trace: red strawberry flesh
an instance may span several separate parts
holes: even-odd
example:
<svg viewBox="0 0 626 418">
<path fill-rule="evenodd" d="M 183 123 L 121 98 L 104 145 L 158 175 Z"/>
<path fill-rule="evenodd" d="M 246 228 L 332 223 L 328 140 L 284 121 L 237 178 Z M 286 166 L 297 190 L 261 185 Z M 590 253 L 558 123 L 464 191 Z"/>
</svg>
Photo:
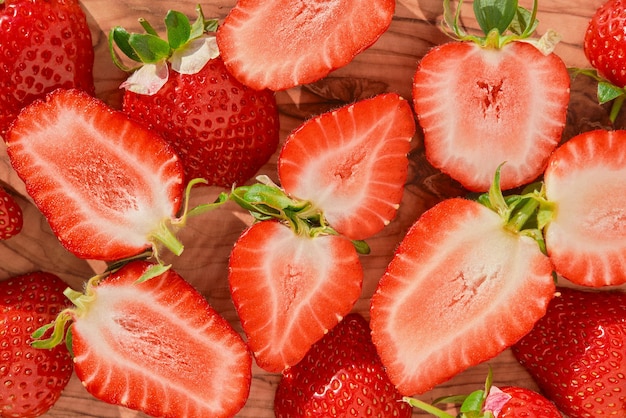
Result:
<svg viewBox="0 0 626 418">
<path fill-rule="evenodd" d="M 218 30 L 217 41 L 226 66 L 241 82 L 256 89 L 282 90 L 319 80 L 334 70 L 346 65 L 358 54 L 370 46 L 384 33 L 391 23 L 395 7 L 395 0 L 375 0 L 310 2 L 239 0 Z"/>
<path fill-rule="evenodd" d="M 322 210 L 329 224 L 338 232 L 352 239 L 366 239 L 383 229 L 395 216 L 402 197 L 408 171 L 408 155 L 411 140 L 415 132 L 415 123 L 409 104 L 397 94 L 390 93 L 379 95 L 321 115 L 306 122 L 288 137 L 278 158 L 278 172 L 281 184 L 287 193 L 300 199 L 309 201 Z"/>
<path fill-rule="evenodd" d="M 206 301 L 202 296 L 172 270 L 142 283 L 135 282 L 150 265 L 144 262 L 132 262 L 94 287 L 95 299 L 86 311 L 77 315 L 72 326 L 76 374 L 90 393 L 102 400 L 140 410 L 150 415 L 172 417 L 191 416 L 231 417 L 242 408 L 248 395 L 251 376 L 251 358 L 242 339 L 232 328 Z"/>
<path fill-rule="evenodd" d="M 578 135 L 557 149 L 551 157 L 544 177 L 546 198 L 555 203 L 556 207 L 553 217 L 545 230 L 546 248 L 557 272 L 574 283 L 593 287 L 622 284 L 626 282 L 626 131 L 595 130 Z"/>
<path fill-rule="evenodd" d="M 531 182 L 541 175 L 550 154 L 558 144 L 565 125 L 570 83 L 567 69 L 559 57 L 553 54 L 546 56 L 532 45 L 521 42 L 510 43 L 499 49 L 488 49 L 471 42 L 451 42 L 434 48 L 421 60 L 414 78 L 413 94 L 415 110 L 424 132 L 424 144 L 427 159 L 435 166 L 458 181 L 469 190 L 481 192 L 488 190 L 497 167 L 506 162 L 501 171 L 501 189 L 506 190 Z"/>
<path fill-rule="evenodd" d="M 543 314 L 554 291 L 551 265 L 534 240 L 505 230 L 498 214 L 475 202 L 458 198 L 443 201 L 423 214 L 411 228 L 398 248 L 371 301 L 371 324 L 373 339 L 391 380 L 403 394 L 424 393 L 469 367 L 492 358 L 521 338 Z"/>
<path fill-rule="evenodd" d="M 76 90 L 57 90 L 49 95 L 45 101 L 38 101 L 23 110 L 7 136 L 7 150 L 13 167 L 25 183 L 28 192 L 47 219 L 51 227 L 66 248 L 78 256 L 92 259 L 113 260 L 138 254 L 151 246 L 150 237 L 164 221 L 172 219 L 180 208 L 183 196 L 183 170 L 177 156 L 160 136 L 129 120 L 127 116 L 111 109 L 102 102 Z"/>
<path fill-rule="evenodd" d="M 232 298 L 258 365 L 268 371 L 279 372 L 301 360 L 309 348 L 352 309 L 361 292 L 363 272 L 356 250 L 350 241 L 342 237 L 330 235 L 314 237 L 298 236 L 289 227 L 274 221 L 266 221 L 256 224 L 246 230 L 236 243 L 229 260 L 229 280 Z"/>
</svg>

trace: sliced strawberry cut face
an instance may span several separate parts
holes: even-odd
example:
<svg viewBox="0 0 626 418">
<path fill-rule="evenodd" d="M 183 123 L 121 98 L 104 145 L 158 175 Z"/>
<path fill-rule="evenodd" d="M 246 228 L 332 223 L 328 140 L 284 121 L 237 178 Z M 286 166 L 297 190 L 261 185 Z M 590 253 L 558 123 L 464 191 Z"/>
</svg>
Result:
<svg viewBox="0 0 626 418">
<path fill-rule="evenodd" d="M 595 130 L 574 137 L 557 149 L 551 157 L 544 177 L 546 198 L 556 205 L 552 219 L 545 229 L 546 248 L 557 272 L 576 284 L 595 287 L 626 284 L 626 164 L 626 131 Z"/>
<path fill-rule="evenodd" d="M 158 135 L 129 120 L 123 113 L 112 110 L 102 102 L 77 90 L 57 90 L 44 101 L 38 101 L 23 110 L 7 135 L 7 150 L 12 166 L 25 183 L 27 191 L 46 218 L 54 232 L 67 249 L 82 258 L 112 260 L 135 255 L 152 246 L 152 237 L 163 223 L 175 217 L 183 199 L 183 169 L 176 154 Z"/>
<path fill-rule="evenodd" d="M 541 175 L 550 154 L 559 143 L 566 119 L 570 81 L 567 69 L 559 57 L 553 54 L 545 55 L 532 45 L 522 42 L 510 43 L 498 50 L 481 47 L 472 42 L 452 42 L 434 48 L 422 60 L 414 77 L 413 100 L 415 110 L 424 132 L 425 154 L 430 163 L 458 181 L 469 190 L 480 192 L 488 190 L 497 167 L 506 162 L 501 171 L 501 189 L 509 189 L 529 183 Z"/>
<path fill-rule="evenodd" d="M 98 399 L 144 412 L 151 416 L 176 417 L 190 416 L 201 417 L 233 417 L 243 406 L 249 394 L 252 358 L 243 340 L 221 316 L 212 308 L 201 295 L 172 270 L 142 283 L 136 282 L 151 265 L 146 262 L 132 262 L 94 286 L 88 307 L 75 317 L 72 329 L 76 374 L 88 391 Z"/>
<path fill-rule="evenodd" d="M 243 83 L 258 90 L 266 88 L 277 91 L 316 81 L 324 77 L 333 70 L 345 66 L 358 54 L 373 44 L 389 28 L 395 9 L 395 0 L 338 0 L 318 2 L 239 0 L 218 29 L 217 42 L 224 62 L 233 75 Z"/>
<path fill-rule="evenodd" d="M 296 198 L 309 201 L 322 210 L 330 226 L 350 239 L 366 239 L 383 229 L 395 216 L 402 197 L 408 171 L 408 155 L 411 140 L 415 132 L 415 122 L 409 103 L 396 94 L 391 93 L 376 96 L 319 116 L 304 123 L 287 138 L 278 158 L 278 173 L 281 184 L 285 191 Z"/>
<path fill-rule="evenodd" d="M 479 203 L 459 198 L 453 198 L 440 203 L 424 213 L 410 229 L 398 248 L 371 301 L 371 327 L 374 342 L 391 380 L 404 395 L 423 393 L 468 368 L 494 357 L 525 335 L 545 312 L 555 290 L 550 262 L 533 239 L 506 230 L 499 215 Z"/>
<path fill-rule="evenodd" d="M 296 235 L 290 228 L 276 221 L 263 221 L 252 226 L 243 233 L 234 246 L 229 263 L 229 283 L 234 304 L 258 365 L 267 371 L 280 372 L 300 361 L 314 343 L 320 339 L 350 311 L 361 294 L 363 272 L 356 250 L 350 241 L 340 236 L 332 235 L 310 237 Z"/>
</svg>

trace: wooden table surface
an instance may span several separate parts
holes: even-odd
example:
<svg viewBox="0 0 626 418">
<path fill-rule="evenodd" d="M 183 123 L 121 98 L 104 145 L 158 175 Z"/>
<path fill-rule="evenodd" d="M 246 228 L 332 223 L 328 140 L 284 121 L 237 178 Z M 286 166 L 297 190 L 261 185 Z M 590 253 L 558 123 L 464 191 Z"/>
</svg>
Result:
<svg viewBox="0 0 626 418">
<path fill-rule="evenodd" d="M 347 102 L 385 91 L 395 91 L 410 100 L 412 76 L 420 59 L 430 47 L 449 40 L 438 25 L 442 15 L 442 0 L 398 0 L 394 19 L 388 31 L 370 48 L 355 58 L 353 62 L 318 83 L 277 93 L 281 117 L 281 139 L 307 118 Z M 180 236 L 186 247 L 182 256 L 172 261 L 175 269 L 204 294 L 212 305 L 241 332 L 241 328 L 229 296 L 227 281 L 227 262 L 230 249 L 240 233 L 251 221 L 251 217 L 230 203 L 218 210 L 193 219 Z M 102 269 L 101 263 L 91 263 L 75 258 L 60 246 L 37 210 L 29 201 L 20 182 L 8 163 L 4 151 L 0 145 L 0 180 L 11 187 L 17 195 L 26 217 L 24 231 L 13 239 L 0 243 L 0 279 L 35 270 L 44 270 L 57 274 L 71 286 L 80 290 L 83 281 Z M 418 133 L 411 156 L 411 170 L 404 197 L 397 218 L 379 234 L 368 241 L 372 250 L 370 255 L 362 257 L 365 273 L 363 293 L 354 309 L 368 317 L 369 299 L 404 232 L 424 210 L 444 198 L 463 194 L 463 189 L 425 163 Z M 112 25 L 121 25 L 132 31 L 142 31 L 136 19 L 144 16 L 160 31 L 162 18 L 172 3 L 161 0 L 82 0 L 91 27 L 96 57 L 95 74 L 97 96 L 118 108 L 122 92 L 117 87 L 126 76 L 113 65 L 108 53 L 107 34 Z M 541 0 L 539 7 L 539 35 L 552 28 L 563 36 L 556 51 L 569 67 L 588 67 L 581 46 L 588 19 L 604 0 Z M 507 350 L 496 358 L 468 370 L 420 397 L 428 402 L 441 396 L 472 391 L 482 386 L 489 365 L 494 369 L 495 385 L 516 384 L 536 389 L 535 384 Z M 53 409 L 44 416 L 52 418 L 90 417 L 144 417 L 139 413 L 100 402 L 91 397 L 74 377 Z M 594 85 L 583 77 L 578 77 L 572 83 L 572 99 L 565 138 L 608 122 L 606 109 L 596 105 Z M 255 366 L 249 400 L 238 417 L 273 417 L 273 397 L 279 375 L 267 373 Z M 214 0 L 202 5 L 206 17 L 224 18 L 236 0 Z M 206 187 L 196 190 L 193 199 L 198 202 L 213 200 L 220 190 Z M 175 8 L 193 17 L 196 1 L 177 1 Z M 478 26 L 471 17 L 471 1 L 464 4 L 464 24 L 471 30 Z M 276 180 L 276 155 L 260 172 Z M 529 8 L 533 2 L 521 0 L 521 4 Z M 414 416 L 424 416 L 415 410 Z"/>
</svg>

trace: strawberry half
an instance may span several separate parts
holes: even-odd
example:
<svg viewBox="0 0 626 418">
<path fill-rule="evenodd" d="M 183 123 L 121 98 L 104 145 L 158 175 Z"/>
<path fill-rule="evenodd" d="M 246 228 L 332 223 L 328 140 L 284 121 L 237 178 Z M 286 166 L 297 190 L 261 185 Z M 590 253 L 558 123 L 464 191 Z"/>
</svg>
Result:
<svg viewBox="0 0 626 418">
<path fill-rule="evenodd" d="M 139 67 L 127 68 L 117 58 L 112 48 L 111 53 L 119 67 L 133 73 L 122 85 L 124 89 L 123 110 L 134 119 L 159 132 L 172 146 L 181 158 L 187 181 L 199 178 L 206 180 L 206 184 L 230 188 L 245 183 L 265 164 L 276 150 L 279 142 L 279 116 L 274 92 L 267 90 L 256 90 L 243 85 L 227 71 L 217 48 L 214 33 L 217 23 L 213 20 L 206 20 L 198 6 L 198 19 L 192 24 L 184 14 L 170 10 L 165 19 L 167 40 L 157 37 L 150 27 L 148 33 L 129 33 L 120 27 L 112 28 L 110 35 L 110 45 L 117 44 L 126 55 L 139 62 Z M 150 26 L 143 20 L 143 27 Z"/>
<path fill-rule="evenodd" d="M 622 417 L 626 414 L 626 291 L 587 291 L 562 287 L 558 289 L 558 295 L 550 302 L 545 316 L 540 319 L 530 332 L 512 347 L 513 354 L 530 374 L 544 394 L 550 399 L 570 418 Z"/>
<path fill-rule="evenodd" d="M 52 339 L 36 341 L 38 346 L 46 347 L 60 342 L 66 323 L 72 321 L 70 330 L 75 372 L 87 390 L 95 397 L 106 402 L 141 411 L 152 416 L 176 418 L 181 417 L 232 417 L 245 405 L 251 382 L 251 357 L 243 341 L 226 320 L 221 317 L 193 287 L 171 269 L 147 281 L 137 282 L 151 267 L 151 262 L 133 261 L 105 277 L 94 277 L 88 284 L 84 294 L 68 289 L 65 293 L 76 306 L 62 312 L 57 318 Z"/>
<path fill-rule="evenodd" d="M 368 238 L 383 229 L 395 216 L 402 197 L 408 170 L 408 155 L 411 140 L 415 132 L 415 122 L 409 103 L 395 93 L 386 93 L 346 106 L 310 119 L 293 132 L 287 139 L 278 157 L 278 174 L 282 186 L 287 193 L 300 199 L 309 201 L 322 211 L 329 224 L 338 232 L 351 239 L 359 240 Z"/>
<path fill-rule="evenodd" d="M 550 158 L 544 177 L 546 199 L 554 205 L 551 217 L 544 230 L 546 249 L 557 272 L 574 283 L 593 287 L 626 284 L 626 228 L 624 224 L 626 201 L 626 131 L 593 130 L 576 136 L 558 148 Z"/>
<path fill-rule="evenodd" d="M 320 339 L 350 311 L 361 294 L 363 272 L 357 252 L 349 239 L 336 235 L 298 234 L 289 227 L 277 221 L 266 220 L 252 225 L 238 239 L 231 253 L 229 263 L 229 281 L 232 298 L 248 340 L 248 344 L 259 366 L 270 372 L 279 372 L 299 362 L 314 343 Z"/>
<path fill-rule="evenodd" d="M 78 0 L 2 0 L 0 4 L 0 25 L 2 32 L 0 39 L 0 69 L 0 136 L 4 136 L 10 124 L 22 108 L 36 99 L 42 98 L 49 92 L 60 87 L 81 89 L 90 94 L 94 94 L 93 66 L 94 54 L 91 35 L 86 17 Z"/>
<path fill-rule="evenodd" d="M 269 2 L 257 0 L 239 0 L 231 10 L 218 30 L 217 41 L 225 63 L 232 74 L 243 83 L 258 90 L 268 88 L 275 91 L 313 82 L 323 78 L 332 71 L 348 64 L 358 54 L 373 44 L 390 26 L 395 9 L 395 0 L 363 0 L 357 1 L 343 0 L 331 2 L 294 2 L 286 0 Z"/>
<path fill-rule="evenodd" d="M 413 87 L 413 104 L 420 124 L 424 132 L 425 155 L 430 163 L 459 182 L 470 191 L 484 192 L 489 188 L 493 174 L 502 163 L 506 162 L 501 174 L 501 188 L 507 190 L 529 183 L 541 175 L 550 154 L 560 142 L 565 123 L 569 95 L 570 79 L 566 66 L 556 54 L 542 51 L 527 41 L 536 22 L 521 19 L 529 13 L 518 12 L 517 1 L 503 0 L 489 3 L 487 7 L 502 7 L 503 22 L 485 22 L 482 14 L 478 13 L 477 18 L 486 35 L 481 39 L 462 33 L 456 20 L 449 23 L 460 40 L 435 47 L 423 57 L 414 76 Z M 505 30 L 513 25 L 527 30 L 519 35 L 504 35 Z M 500 25 L 491 28 L 490 23 Z"/>
<path fill-rule="evenodd" d="M 0 365 L 0 417 L 35 417 L 45 414 L 56 402 L 73 374 L 72 357 L 65 346 L 58 346 L 50 350 L 41 350 L 30 346 L 33 341 L 31 335 L 36 329 L 53 321 L 59 312 L 66 307 L 66 300 L 62 293 L 66 286 L 60 278 L 50 273 L 38 271 L 6 279 L 0 282 Z"/>
<path fill-rule="evenodd" d="M 388 378 L 371 340 L 368 322 L 359 314 L 351 313 L 321 339 L 313 345 L 302 361 L 285 371 L 277 387 L 274 402 L 274 410 L 277 418 L 354 416 L 355 417 L 411 417 L 412 409 L 408 404 L 399 402 L 402 398 Z"/>
<path fill-rule="evenodd" d="M 0 240 L 5 240 L 11 238 L 19 233 L 23 226 L 23 213 L 19 205 L 15 200 L 4 188 L 0 187 Z"/>
<path fill-rule="evenodd" d="M 169 230 L 181 205 L 183 198 L 183 170 L 176 154 L 159 135 L 132 121 L 125 115 L 81 91 L 60 89 L 23 109 L 6 137 L 7 150 L 12 166 L 26 185 L 26 189 L 48 221 L 53 231 L 65 247 L 77 256 L 88 259 L 113 260 L 134 256 L 150 248 L 156 248 L 155 242 L 162 242 L 175 252 L 180 253 L 182 246 Z"/>
<path fill-rule="evenodd" d="M 468 368 L 494 357 L 526 334 L 544 313 L 555 289 L 550 262 L 534 239 L 514 229 L 503 215 L 477 202 L 460 198 L 453 198 L 442 201 L 427 211 L 414 223 L 397 249 L 371 300 L 371 325 L 373 341 L 392 381 L 404 395 L 423 393 Z"/>
</svg>

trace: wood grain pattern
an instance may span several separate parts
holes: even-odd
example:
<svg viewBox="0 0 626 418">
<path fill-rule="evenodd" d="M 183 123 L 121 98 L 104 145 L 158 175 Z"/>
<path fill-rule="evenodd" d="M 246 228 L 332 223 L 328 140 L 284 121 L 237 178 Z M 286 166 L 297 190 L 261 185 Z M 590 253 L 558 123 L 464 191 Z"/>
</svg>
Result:
<svg viewBox="0 0 626 418">
<path fill-rule="evenodd" d="M 281 115 L 281 135 L 283 139 L 306 118 L 347 102 L 385 91 L 394 91 L 409 99 L 411 95 L 411 80 L 420 58 L 433 46 L 450 40 L 440 31 L 439 23 L 443 11 L 441 0 L 398 0 L 394 20 L 389 30 L 370 48 L 355 58 L 351 64 L 334 72 L 326 79 L 313 85 L 295 88 L 277 94 Z M 240 331 L 240 326 L 229 296 L 227 280 L 227 264 L 229 252 L 238 235 L 251 221 L 251 217 L 230 203 L 218 210 L 190 220 L 180 239 L 187 245 L 182 256 L 172 261 L 176 270 L 204 294 L 212 305 Z M 30 202 L 19 179 L 12 170 L 0 145 L 0 181 L 9 186 L 19 199 L 26 215 L 25 230 L 19 236 L 0 244 L 0 279 L 38 269 L 46 270 L 59 275 L 71 286 L 78 289 L 94 272 L 102 269 L 102 264 L 77 259 L 62 248 L 37 210 Z M 419 135 L 413 145 L 410 177 L 398 216 L 386 229 L 368 241 L 372 250 L 372 255 L 361 257 L 366 273 L 362 296 L 354 309 L 368 317 L 369 299 L 404 232 L 422 212 L 443 198 L 462 194 L 458 185 L 429 166 L 423 157 Z M 137 18 L 146 17 L 158 30 L 170 3 L 162 0 L 82 0 L 89 21 L 96 55 L 95 76 L 98 97 L 115 107 L 120 105 L 121 92 L 117 87 L 126 76 L 113 65 L 108 53 L 107 34 L 112 25 L 120 25 L 130 30 L 140 31 Z M 603 0 L 542 0 L 538 16 L 540 20 L 539 34 L 551 28 L 563 35 L 556 51 L 568 66 L 586 67 L 587 63 L 581 48 L 588 19 Z M 508 350 L 489 362 L 472 368 L 419 397 L 428 401 L 450 394 L 467 393 L 482 386 L 488 365 L 494 368 L 496 384 L 517 384 L 531 388 L 537 388 Z M 95 417 L 104 418 L 144 417 L 139 413 L 100 402 L 90 396 L 74 377 L 56 406 L 45 416 L 51 418 Z M 607 123 L 606 109 L 595 103 L 594 86 L 586 80 L 574 80 L 566 137 Z M 238 417 L 273 417 L 273 398 L 278 376 L 255 367 L 250 398 Z M 206 16 L 224 18 L 236 0 L 215 0 L 202 5 Z M 211 202 L 221 190 L 203 187 L 192 198 L 197 202 Z M 192 15 L 197 1 L 184 0 L 176 2 L 176 9 Z M 262 168 L 261 172 L 276 180 L 276 155 Z M 477 30 L 476 22 L 466 17 L 464 24 L 468 30 Z M 465 16 L 471 16 L 471 2 L 465 2 Z M 530 8 L 531 1 L 520 2 Z M 413 416 L 426 416 L 416 411 Z"/>
</svg>

